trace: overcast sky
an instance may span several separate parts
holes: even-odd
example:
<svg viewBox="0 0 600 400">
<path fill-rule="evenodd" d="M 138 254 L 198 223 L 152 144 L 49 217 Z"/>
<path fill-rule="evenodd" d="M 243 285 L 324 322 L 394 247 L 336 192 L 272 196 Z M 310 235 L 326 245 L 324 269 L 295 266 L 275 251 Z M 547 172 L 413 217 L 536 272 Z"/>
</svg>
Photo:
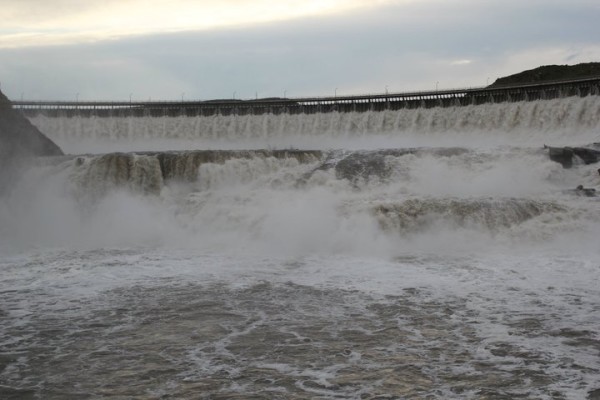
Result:
<svg viewBox="0 0 600 400">
<path fill-rule="evenodd" d="M 0 0 L 0 89 L 12 99 L 109 100 L 185 99 L 242 98 L 373 93 L 483 86 L 499 77 L 548 64 L 573 64 L 600 60 L 600 1 L 595 0 L 89 0 Z"/>
</svg>

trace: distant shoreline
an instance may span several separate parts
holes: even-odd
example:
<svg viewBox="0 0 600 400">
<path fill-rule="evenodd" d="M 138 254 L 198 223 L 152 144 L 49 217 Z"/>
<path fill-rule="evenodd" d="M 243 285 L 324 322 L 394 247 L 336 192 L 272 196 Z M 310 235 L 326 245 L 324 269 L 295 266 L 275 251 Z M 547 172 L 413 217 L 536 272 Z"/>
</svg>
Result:
<svg viewBox="0 0 600 400">
<path fill-rule="evenodd" d="M 488 86 L 490 88 L 500 87 L 510 85 L 531 84 L 542 83 L 560 80 L 572 80 L 592 77 L 600 75 L 600 62 L 592 62 L 573 65 L 550 65 L 542 66 L 497 79 L 494 83 Z"/>
</svg>

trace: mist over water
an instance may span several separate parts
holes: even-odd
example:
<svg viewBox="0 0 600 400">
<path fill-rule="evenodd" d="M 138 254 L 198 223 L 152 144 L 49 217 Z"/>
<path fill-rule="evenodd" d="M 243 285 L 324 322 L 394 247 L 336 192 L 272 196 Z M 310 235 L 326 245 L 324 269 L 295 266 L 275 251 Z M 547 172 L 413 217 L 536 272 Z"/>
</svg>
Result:
<svg viewBox="0 0 600 400">
<path fill-rule="evenodd" d="M 275 154 L 242 155 L 233 153 L 200 161 L 190 152 L 173 154 L 174 166 L 162 166 L 156 154 L 85 156 L 65 159 L 37 170 L 51 199 L 40 200 L 39 183 L 32 184 L 37 195 L 23 194 L 47 204 L 31 208 L 41 210 L 57 206 L 48 216 L 50 229 L 62 226 L 50 241 L 64 240 L 69 243 L 96 243 L 104 236 L 118 245 L 123 238 L 104 230 L 123 232 L 132 241 L 202 246 L 211 241 L 218 247 L 231 242 L 244 243 L 250 248 L 267 247 L 267 252 L 304 245 L 303 237 L 314 244 L 303 249 L 308 253 L 326 250 L 335 253 L 347 249 L 375 249 L 376 254 L 393 255 L 391 249 L 427 232 L 437 235 L 459 229 L 488 237 L 492 247 L 504 242 L 514 246 L 527 237 L 526 245 L 538 245 L 557 236 L 577 234 L 596 217 L 585 211 L 590 201 L 562 193 L 580 184 L 594 187 L 599 179 L 593 165 L 567 170 L 550 161 L 542 145 L 585 145 L 600 139 L 600 101 L 597 96 L 537 102 L 491 104 L 479 106 L 338 114 L 138 118 L 58 118 L 36 117 L 32 121 L 67 152 L 92 154 L 116 151 L 239 149 L 303 149 L 324 151 L 319 155 L 301 158 Z M 372 149 L 415 148 L 419 150 L 404 154 L 379 154 Z M 459 149 L 445 155 L 443 148 Z M 96 217 L 104 223 L 89 223 Z M 533 226 L 542 218 L 546 223 Z M 541 212 L 530 213 L 532 207 Z M 28 190 L 25 183 L 19 190 Z"/>
<path fill-rule="evenodd" d="M 600 98 L 596 97 L 370 113 L 194 117 L 32 118 L 32 122 L 71 155 L 37 160 L 11 192 L 0 200 L 0 316 L 0 394 L 48 398 L 120 396 L 135 398 L 220 398 L 378 398 L 539 398 L 582 399 L 600 387 L 599 338 L 600 201 L 571 191 L 578 185 L 600 188 L 598 166 L 579 163 L 569 170 L 550 160 L 542 145 L 579 146 L 600 141 Z"/>
</svg>

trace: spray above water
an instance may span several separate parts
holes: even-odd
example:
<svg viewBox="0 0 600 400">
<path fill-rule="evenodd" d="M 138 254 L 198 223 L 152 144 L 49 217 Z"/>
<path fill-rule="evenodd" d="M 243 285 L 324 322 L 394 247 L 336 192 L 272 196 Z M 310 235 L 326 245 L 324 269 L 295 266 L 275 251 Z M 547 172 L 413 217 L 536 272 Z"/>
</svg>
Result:
<svg viewBox="0 0 600 400">
<path fill-rule="evenodd" d="M 414 240 L 422 241 L 430 234 L 433 246 L 428 251 L 438 251 L 436 243 L 462 235 L 479 235 L 481 239 L 473 250 L 488 246 L 534 244 L 589 229 L 599 219 L 587 202 L 565 191 L 579 171 L 565 170 L 540 150 L 506 148 L 493 151 L 478 151 L 461 148 L 414 148 L 371 151 L 314 151 L 288 150 L 116 153 L 56 159 L 57 163 L 33 168 L 30 174 L 3 204 L 4 226 L 19 243 L 32 242 L 63 246 L 98 246 L 145 245 L 192 246 L 221 251 L 235 244 L 236 251 L 301 254 L 322 253 L 357 253 L 390 256 L 406 250 Z"/>
<path fill-rule="evenodd" d="M 441 240 L 453 241 L 457 234 L 481 238 L 473 248 L 538 244 L 592 230 L 597 221 L 596 204 L 568 193 L 579 184 L 589 188 L 598 184 L 592 165 L 568 170 L 550 160 L 542 145 L 591 142 L 600 126 L 600 99 L 592 97 L 520 103 L 359 113 L 185 117 L 33 118 L 33 122 L 70 152 L 84 148 L 87 154 L 54 159 L 34 168 L 2 205 L 4 243 L 45 243 L 62 246 L 176 245 L 220 249 L 231 247 L 244 251 L 288 251 L 295 254 L 354 252 L 390 256 L 432 236 L 429 251 L 436 251 Z M 137 151 L 93 155 L 108 149 L 124 151 L 127 147 Z M 200 150 L 172 150 L 193 146 Z"/>
</svg>

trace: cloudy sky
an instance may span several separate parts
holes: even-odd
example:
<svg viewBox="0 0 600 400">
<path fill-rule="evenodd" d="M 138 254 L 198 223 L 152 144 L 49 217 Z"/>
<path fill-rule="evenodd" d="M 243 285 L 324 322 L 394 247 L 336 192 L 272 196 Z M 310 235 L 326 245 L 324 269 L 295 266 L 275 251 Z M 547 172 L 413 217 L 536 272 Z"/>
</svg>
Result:
<svg viewBox="0 0 600 400">
<path fill-rule="evenodd" d="M 573 64 L 600 60 L 600 1 L 596 0 L 1 0 L 0 18 L 0 89 L 13 99 L 99 100 L 195 99 L 268 97 L 396 92 L 427 89 L 483 86 L 499 77 L 548 64 Z"/>
</svg>

